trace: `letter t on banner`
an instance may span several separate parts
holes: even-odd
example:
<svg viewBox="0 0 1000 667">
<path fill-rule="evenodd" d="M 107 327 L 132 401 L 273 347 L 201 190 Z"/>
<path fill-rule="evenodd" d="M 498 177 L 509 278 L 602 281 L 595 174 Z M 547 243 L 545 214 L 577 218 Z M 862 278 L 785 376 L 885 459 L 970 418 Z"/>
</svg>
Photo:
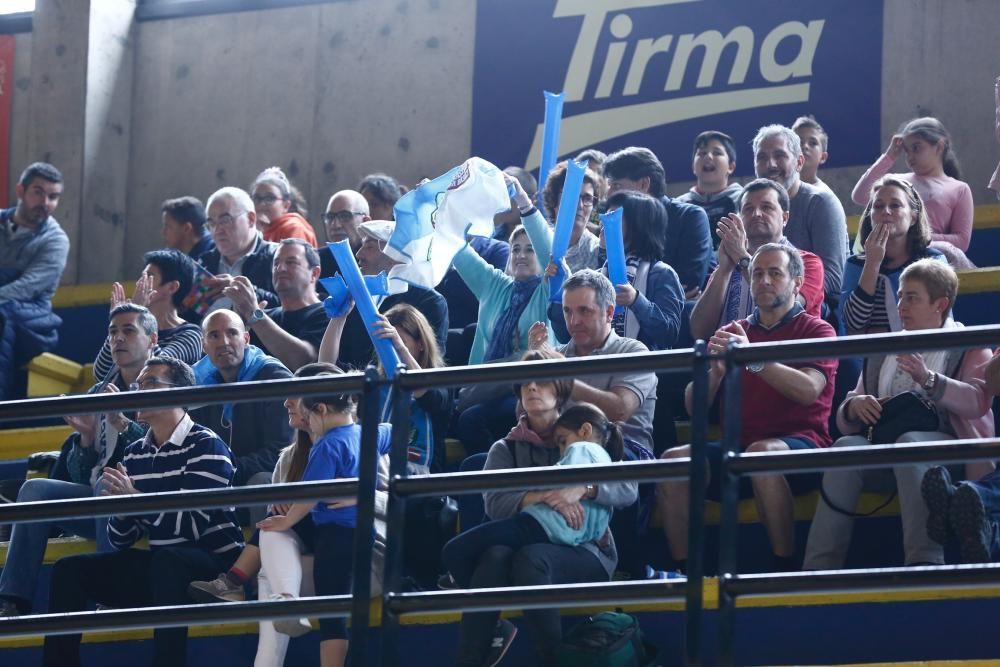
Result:
<svg viewBox="0 0 1000 667">
<path fill-rule="evenodd" d="M 344 280 L 353 299 L 377 354 L 388 378 L 394 378 L 400 361 L 397 353 L 391 341 L 387 339 L 377 338 L 371 334 L 371 328 L 377 320 L 379 315 L 371 295 L 358 267 L 356 260 L 350 249 L 349 241 L 346 240 L 328 244 Z"/>
<path fill-rule="evenodd" d="M 555 93 L 544 91 L 545 106 L 543 132 L 543 140 L 540 161 L 537 197 L 540 203 L 546 179 L 549 173 L 556 163 L 558 158 L 560 130 L 562 111 L 565 93 Z"/>
</svg>

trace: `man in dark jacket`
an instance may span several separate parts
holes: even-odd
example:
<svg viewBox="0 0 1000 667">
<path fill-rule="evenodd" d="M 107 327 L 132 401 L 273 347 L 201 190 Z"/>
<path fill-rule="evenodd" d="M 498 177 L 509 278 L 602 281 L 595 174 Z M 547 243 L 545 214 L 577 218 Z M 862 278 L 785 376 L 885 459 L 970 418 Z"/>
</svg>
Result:
<svg viewBox="0 0 1000 667">
<path fill-rule="evenodd" d="M 252 199 L 245 191 L 234 187 L 224 187 L 212 194 L 207 201 L 207 217 L 205 226 L 211 234 L 217 247 L 201 256 L 200 264 L 215 277 L 204 280 L 204 285 L 212 289 L 210 297 L 213 302 L 211 309 L 231 308 L 231 299 L 222 295 L 222 291 L 233 284 L 236 277 L 245 276 L 254 286 L 258 301 L 266 301 L 270 304 L 278 304 L 279 300 L 272 283 L 272 263 L 278 245 L 265 241 L 256 227 L 256 215 Z"/>
<path fill-rule="evenodd" d="M 292 430 L 288 423 L 288 415 L 280 399 L 264 401 L 203 406 L 192 411 L 192 419 L 216 432 L 230 447 L 236 471 L 233 486 L 263 483 L 269 483 L 280 449 L 291 443 Z M 285 378 L 292 377 L 291 372 L 279 361 L 249 343 L 250 336 L 241 318 L 234 311 L 222 309 L 209 314 L 203 322 L 203 344 L 206 356 L 193 367 L 198 384 L 204 385 Z"/>
<path fill-rule="evenodd" d="M 700 207 L 673 199 L 665 195 L 666 185 L 665 172 L 659 160 L 649 149 L 640 147 L 628 147 L 609 156 L 604 164 L 604 174 L 609 184 L 609 196 L 620 190 L 638 191 L 660 199 L 669 214 L 662 260 L 676 271 L 689 299 L 697 297 L 714 262 L 714 255 L 707 213 Z"/>
<path fill-rule="evenodd" d="M 63 177 L 55 166 L 37 161 L 24 170 L 16 186 L 17 206 L 0 211 L 0 400 L 12 399 L 15 387 L 15 371 L 37 355 L 53 349 L 58 341 L 58 328 L 63 321 L 51 311 L 51 301 L 64 270 L 70 244 L 68 238 L 53 216 L 63 189 Z"/>
</svg>

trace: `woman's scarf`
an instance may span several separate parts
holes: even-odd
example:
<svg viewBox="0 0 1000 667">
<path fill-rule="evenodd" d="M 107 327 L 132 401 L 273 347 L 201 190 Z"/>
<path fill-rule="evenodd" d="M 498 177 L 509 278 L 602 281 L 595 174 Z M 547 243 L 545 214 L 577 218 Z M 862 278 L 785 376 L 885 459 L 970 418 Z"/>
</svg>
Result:
<svg viewBox="0 0 1000 667">
<path fill-rule="evenodd" d="M 651 266 L 650 262 L 642 260 L 632 255 L 627 255 L 625 260 L 626 276 L 629 284 L 641 294 L 646 295 L 649 271 Z M 618 336 L 638 339 L 640 325 L 631 308 L 627 306 L 616 312 L 613 321 L 613 328 Z M 603 271 L 606 276 L 608 272 L 606 264 Z"/>
<path fill-rule="evenodd" d="M 529 424 L 527 415 L 522 414 L 519 418 L 517 423 L 504 439 L 510 442 L 519 441 L 542 447 L 550 448 L 554 446 L 550 440 L 551 431 L 555 428 L 550 428 L 547 432 L 540 434 L 533 430 Z"/>
<path fill-rule="evenodd" d="M 530 279 L 513 281 L 510 301 L 508 306 L 500 315 L 495 323 L 484 358 L 486 362 L 507 357 L 514 351 L 514 336 L 520 337 L 518 326 L 519 320 L 535 291 L 541 283 L 541 277 L 537 276 Z"/>
</svg>

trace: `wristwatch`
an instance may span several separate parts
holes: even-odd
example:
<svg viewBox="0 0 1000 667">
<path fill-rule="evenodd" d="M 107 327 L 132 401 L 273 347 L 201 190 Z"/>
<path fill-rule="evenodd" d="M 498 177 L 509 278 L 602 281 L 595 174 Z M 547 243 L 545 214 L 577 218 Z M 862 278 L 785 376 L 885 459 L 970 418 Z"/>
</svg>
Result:
<svg viewBox="0 0 1000 667">
<path fill-rule="evenodd" d="M 751 261 L 751 257 L 748 255 L 741 258 L 738 263 L 738 266 L 741 270 L 748 271 Z"/>
<path fill-rule="evenodd" d="M 745 367 L 747 371 L 753 374 L 758 374 L 764 370 L 765 366 L 765 362 L 751 362 L 753 363 L 748 363 Z"/>
<path fill-rule="evenodd" d="M 245 324 L 249 327 L 252 326 L 256 323 L 261 320 L 265 317 L 265 313 L 260 307 L 255 308 L 252 314 Z"/>
<path fill-rule="evenodd" d="M 933 390 L 937 383 L 938 375 L 936 372 L 931 371 L 928 375 L 927 379 L 922 386 L 924 390 L 929 392 Z"/>
</svg>

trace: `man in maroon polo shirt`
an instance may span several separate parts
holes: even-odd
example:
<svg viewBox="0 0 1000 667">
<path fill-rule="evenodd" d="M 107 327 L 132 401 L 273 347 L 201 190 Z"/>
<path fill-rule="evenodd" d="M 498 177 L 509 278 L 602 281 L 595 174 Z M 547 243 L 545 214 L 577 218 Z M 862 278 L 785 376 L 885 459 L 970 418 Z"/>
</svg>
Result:
<svg viewBox="0 0 1000 667">
<path fill-rule="evenodd" d="M 837 362 L 833 359 L 785 364 L 773 362 L 748 364 L 743 371 L 741 447 L 747 452 L 780 451 L 826 447 L 832 444 L 828 428 Z M 806 312 L 795 299 L 803 283 L 804 268 L 799 252 L 789 245 L 770 243 L 759 247 L 750 264 L 751 291 L 756 307 L 748 318 L 725 325 L 711 337 L 708 346 L 711 353 L 722 353 L 731 342 L 745 343 L 772 342 L 836 336 L 833 328 L 821 319 Z M 741 478 L 741 497 L 754 496 L 758 514 L 768 533 L 775 569 L 781 572 L 796 569 L 794 536 L 793 495 L 815 489 L 816 475 L 767 475 Z M 658 499 L 671 554 L 682 569 L 686 566 L 689 503 L 687 481 L 667 481 L 658 484 Z M 708 443 L 709 480 L 708 498 L 719 499 L 720 443 Z M 724 364 L 717 362 L 711 366 L 709 377 L 709 401 L 715 400 L 724 376 Z M 665 451 L 663 459 L 689 456 L 689 446 L 682 446 Z M 688 385 L 685 396 L 688 410 L 692 407 L 692 386 Z"/>
</svg>

